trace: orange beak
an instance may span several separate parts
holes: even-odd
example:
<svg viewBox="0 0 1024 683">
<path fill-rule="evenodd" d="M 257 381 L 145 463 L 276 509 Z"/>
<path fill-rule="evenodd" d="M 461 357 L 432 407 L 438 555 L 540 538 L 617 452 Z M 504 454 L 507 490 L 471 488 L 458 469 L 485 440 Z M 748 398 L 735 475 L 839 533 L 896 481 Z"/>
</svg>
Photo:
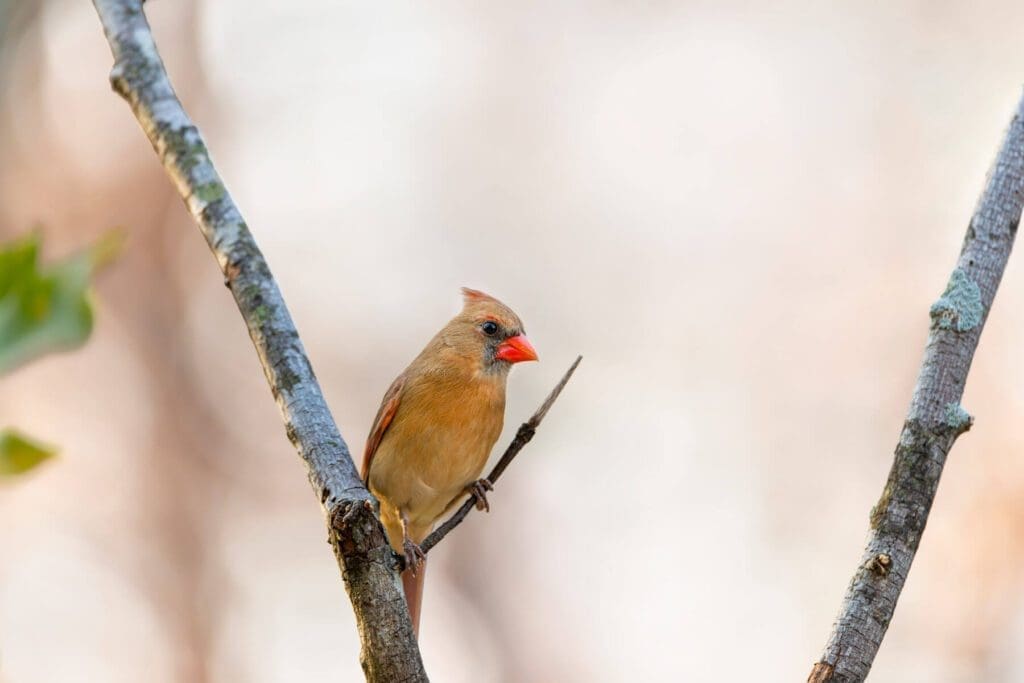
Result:
<svg viewBox="0 0 1024 683">
<path fill-rule="evenodd" d="M 496 358 L 512 363 L 516 363 L 526 361 L 534 361 L 538 360 L 537 353 L 528 340 L 524 335 L 518 335 L 507 339 L 498 346 L 496 352 Z"/>
</svg>

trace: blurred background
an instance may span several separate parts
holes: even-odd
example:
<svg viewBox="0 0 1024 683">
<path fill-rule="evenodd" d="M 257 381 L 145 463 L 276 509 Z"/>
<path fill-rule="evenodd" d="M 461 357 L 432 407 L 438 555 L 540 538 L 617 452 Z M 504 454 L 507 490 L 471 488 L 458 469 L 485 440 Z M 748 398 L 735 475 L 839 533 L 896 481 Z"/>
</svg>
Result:
<svg viewBox="0 0 1024 683">
<path fill-rule="evenodd" d="M 502 446 L 580 352 L 586 359 L 535 439 L 493 493 L 491 515 L 476 514 L 432 554 L 420 643 L 428 672 L 441 682 L 804 680 L 823 644 L 865 540 L 868 514 L 885 480 L 926 339 L 929 306 L 944 288 L 985 175 L 1024 83 L 1021 3 L 469 2 L 393 3 L 152 0 L 145 6 L 173 80 L 280 282 L 342 432 L 357 455 L 388 383 L 460 306 L 459 285 L 481 288 L 508 302 L 523 317 L 543 362 L 515 368 Z M 131 114 L 107 83 L 111 57 L 92 6 L 78 0 L 0 0 L 0 238 L 7 241 L 41 225 L 47 260 L 59 259 L 118 225 L 128 234 L 122 254 L 96 282 L 96 332 L 83 350 L 41 360 L 0 379 L 1 420 L 60 445 L 61 455 L 0 490 L 0 679 L 5 683 L 361 680 L 357 634 L 317 502 L 284 430 L 241 320 L 213 260 Z M 933 683 L 1024 681 L 1024 356 L 1024 264 L 1013 258 L 989 320 L 963 401 L 977 421 L 951 455 L 921 549 L 870 680 Z"/>
</svg>

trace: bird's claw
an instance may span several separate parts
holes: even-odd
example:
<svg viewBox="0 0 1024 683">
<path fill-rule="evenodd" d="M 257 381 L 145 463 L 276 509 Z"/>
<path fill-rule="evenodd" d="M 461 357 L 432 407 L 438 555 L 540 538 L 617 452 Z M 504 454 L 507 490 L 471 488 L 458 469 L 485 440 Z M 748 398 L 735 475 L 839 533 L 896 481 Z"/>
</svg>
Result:
<svg viewBox="0 0 1024 683">
<path fill-rule="evenodd" d="M 415 576 L 418 568 L 425 560 L 425 554 L 418 544 L 407 538 L 403 542 L 404 559 L 405 563 L 405 568 L 411 570 L 413 576 Z"/>
<path fill-rule="evenodd" d="M 486 495 L 487 491 L 493 491 L 493 485 L 487 478 L 481 478 L 468 487 L 468 492 L 475 500 L 475 505 L 478 510 L 489 512 L 490 507 Z"/>
</svg>

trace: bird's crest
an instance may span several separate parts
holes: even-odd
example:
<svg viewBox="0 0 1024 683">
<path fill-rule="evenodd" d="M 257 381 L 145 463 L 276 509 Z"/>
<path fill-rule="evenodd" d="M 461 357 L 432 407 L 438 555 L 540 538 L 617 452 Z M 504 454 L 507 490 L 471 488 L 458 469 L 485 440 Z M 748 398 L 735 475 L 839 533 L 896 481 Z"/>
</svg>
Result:
<svg viewBox="0 0 1024 683">
<path fill-rule="evenodd" d="M 465 304 L 484 301 L 497 302 L 495 298 L 481 291 L 466 287 L 462 287 L 461 290 L 462 291 Z"/>
</svg>

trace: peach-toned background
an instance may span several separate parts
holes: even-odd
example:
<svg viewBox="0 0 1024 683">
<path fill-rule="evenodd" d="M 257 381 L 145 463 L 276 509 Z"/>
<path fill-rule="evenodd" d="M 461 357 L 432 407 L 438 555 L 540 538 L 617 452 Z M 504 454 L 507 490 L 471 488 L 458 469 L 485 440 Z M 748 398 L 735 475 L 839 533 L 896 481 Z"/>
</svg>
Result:
<svg viewBox="0 0 1024 683">
<path fill-rule="evenodd" d="M 868 513 L 884 482 L 925 339 L 928 307 L 945 285 L 983 178 L 1024 82 L 1021 3 L 476 2 L 389 3 L 150 0 L 146 8 L 173 77 L 282 286 L 343 433 L 357 453 L 388 382 L 458 307 L 458 286 L 483 287 L 520 312 L 543 360 L 512 373 L 507 433 L 530 413 L 578 351 L 586 360 L 540 433 L 493 494 L 491 516 L 476 515 L 432 555 L 421 646 L 432 679 L 439 682 L 802 681 L 819 651 L 862 548 Z M 126 106 L 108 88 L 110 57 L 92 6 L 79 0 L 0 2 L 0 238 L 44 225 L 48 258 L 57 258 L 119 224 L 129 232 L 125 253 L 97 284 L 97 333 L 82 351 L 43 360 L 0 380 L 0 419 L 62 446 L 60 459 L 0 492 L 0 679 L 4 683 L 360 680 L 357 635 L 315 498 L 287 441 L 248 338 L 209 254 Z M 978 421 L 954 449 L 915 567 L 872 675 L 875 682 L 1024 681 L 1024 361 L 1024 268 L 1013 258 L 983 338 L 963 402 Z"/>
</svg>

